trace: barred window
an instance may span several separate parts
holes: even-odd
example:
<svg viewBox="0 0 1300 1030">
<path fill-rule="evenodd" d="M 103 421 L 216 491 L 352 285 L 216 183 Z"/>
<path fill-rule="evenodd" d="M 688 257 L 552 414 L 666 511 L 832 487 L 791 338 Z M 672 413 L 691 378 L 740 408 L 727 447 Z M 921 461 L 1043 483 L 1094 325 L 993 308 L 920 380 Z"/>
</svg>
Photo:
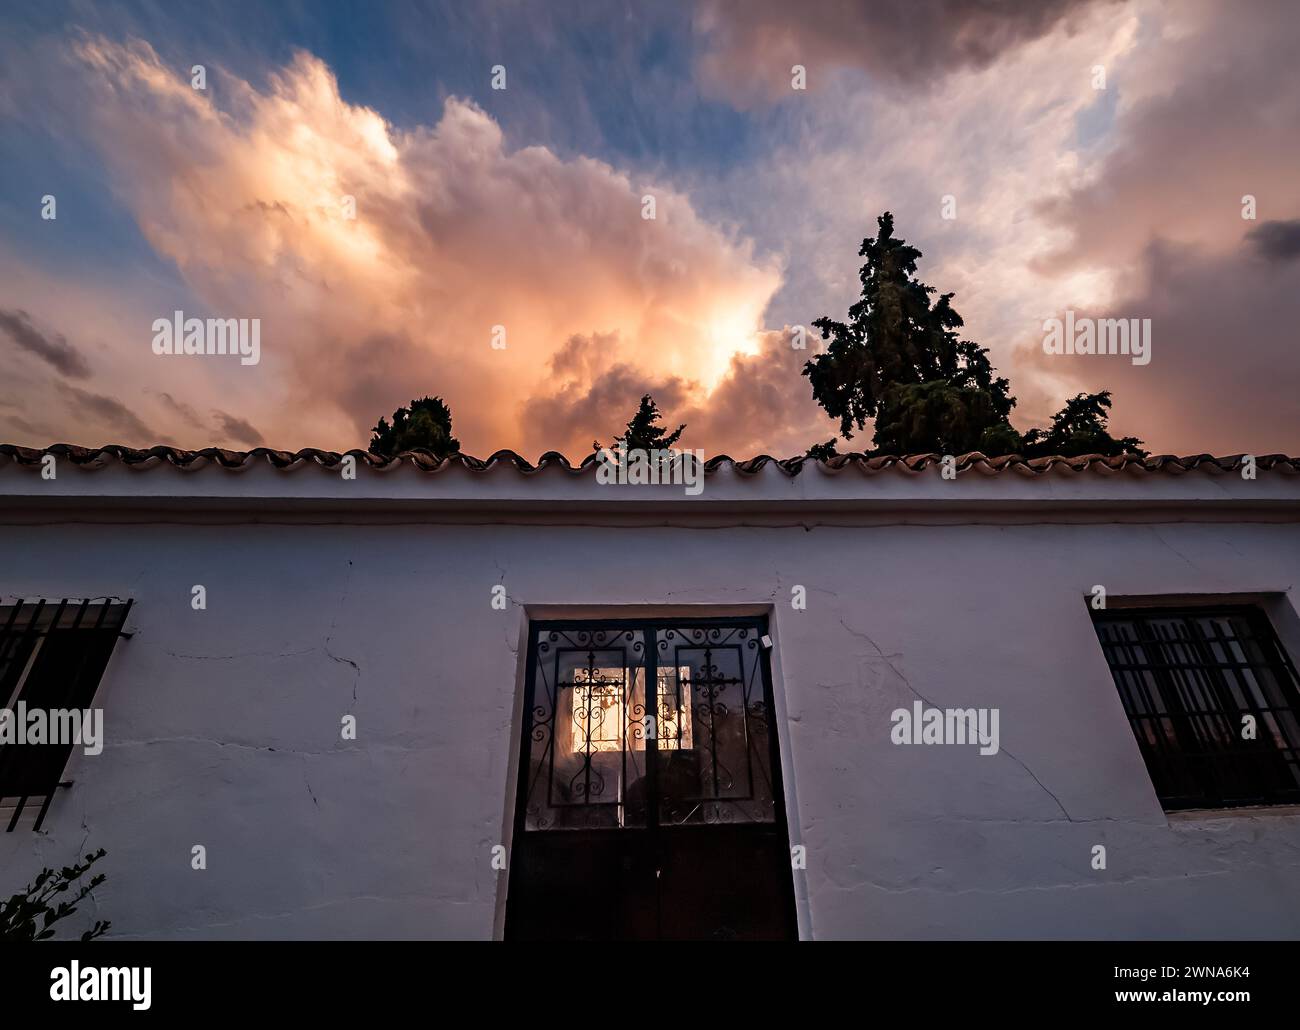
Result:
<svg viewBox="0 0 1300 1030">
<path fill-rule="evenodd" d="M 759 623 L 751 619 L 728 623 L 536 624 L 533 633 L 526 729 L 524 830 L 631 828 L 651 824 L 772 823 L 776 817 L 771 768 L 769 688 L 762 676 Z"/>
<path fill-rule="evenodd" d="M 1166 810 L 1300 803 L 1300 692 L 1295 669 L 1261 609 L 1247 606 L 1174 609 L 1123 609 L 1092 612 L 1094 624 L 1134 733 L 1161 802 Z"/>
<path fill-rule="evenodd" d="M 70 785 L 61 777 L 74 744 L 68 740 L 29 742 L 27 719 L 34 714 L 52 727 L 51 714 L 89 710 L 131 606 L 131 601 L 67 600 L 23 602 L 0 606 L 0 719 L 5 721 L 0 741 L 0 816 L 7 816 L 6 829 L 12 832 L 25 812 L 34 817 L 32 829 L 39 831 L 57 788 Z"/>
</svg>

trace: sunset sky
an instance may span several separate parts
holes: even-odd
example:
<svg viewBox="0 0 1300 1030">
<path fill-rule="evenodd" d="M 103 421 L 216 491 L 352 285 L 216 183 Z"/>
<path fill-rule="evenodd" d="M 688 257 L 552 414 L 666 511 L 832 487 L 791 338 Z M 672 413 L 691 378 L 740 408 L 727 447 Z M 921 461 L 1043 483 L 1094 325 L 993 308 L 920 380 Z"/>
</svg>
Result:
<svg viewBox="0 0 1300 1030">
<path fill-rule="evenodd" d="M 790 327 L 844 314 L 857 295 L 858 247 L 885 209 L 895 213 L 896 233 L 924 251 L 919 277 L 946 293 L 1013 387 L 1017 428 L 1043 424 L 1070 393 L 1113 390 L 1112 429 L 1159 453 L 1300 452 L 1300 14 L 1294 2 L 1046 2 L 1026 5 L 934 0 L 912 2 L 490 3 L 8 4 L 0 16 L 0 441 L 23 444 L 364 448 L 376 419 L 417 396 L 442 395 L 464 452 L 561 450 L 576 460 L 616 433 L 650 390 L 672 424 L 688 423 L 681 445 L 714 453 L 792 455 L 837 434 L 798 370 L 812 352 L 792 349 Z M 261 361 L 154 354 L 152 322 L 179 309 L 187 316 L 261 319 Z M 1152 319 L 1152 359 L 1043 353 L 1043 322 L 1070 309 L 1082 316 Z M 791 88 L 794 64 L 806 67 L 806 91 Z M 192 66 L 205 67 L 206 90 L 192 87 Z M 506 89 L 492 89 L 493 66 L 504 67 Z M 56 218 L 42 218 L 44 196 L 56 197 Z M 491 346 L 495 325 L 505 326 L 505 349 Z M 870 428 L 845 448 L 870 448 Z"/>
</svg>

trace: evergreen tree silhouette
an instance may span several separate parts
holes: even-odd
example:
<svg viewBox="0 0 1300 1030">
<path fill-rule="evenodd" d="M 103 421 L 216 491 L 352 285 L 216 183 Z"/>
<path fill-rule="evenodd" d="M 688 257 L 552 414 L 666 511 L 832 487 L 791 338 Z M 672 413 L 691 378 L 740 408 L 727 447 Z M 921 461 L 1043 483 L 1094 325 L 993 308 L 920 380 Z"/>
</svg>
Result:
<svg viewBox="0 0 1300 1030">
<path fill-rule="evenodd" d="M 661 414 L 651 395 L 647 393 L 642 397 L 637 411 L 627 424 L 624 432 L 615 439 L 610 449 L 615 450 L 619 442 L 623 442 L 627 451 L 640 450 L 650 451 L 670 449 L 679 439 L 686 426 L 682 424 L 670 434 L 658 424 L 661 418 Z M 597 442 L 593 442 L 593 450 L 600 451 L 602 446 Z"/>
<path fill-rule="evenodd" d="M 369 447 L 371 453 L 391 457 L 408 450 L 425 449 L 440 459 L 459 452 L 459 443 L 452 435 L 452 418 L 449 407 L 437 396 L 411 401 L 409 407 L 400 407 L 393 414 L 392 425 L 382 416 L 372 431 L 372 437 Z"/>
<path fill-rule="evenodd" d="M 1039 454 L 1144 454 L 1134 437 L 1112 438 L 1107 429 L 1110 393 L 1082 394 L 1068 402 L 1047 430 L 1032 430 L 1023 439 L 1008 420 L 1016 402 L 1007 379 L 997 375 L 985 348 L 958 336 L 964 321 L 951 304 L 952 293 L 941 294 L 915 277 L 921 252 L 895 236 L 892 213 L 879 216 L 877 237 L 864 239 L 858 255 L 866 259 L 860 270 L 861 298 L 850 307 L 846 322 L 824 316 L 812 322 L 829 346 L 803 366 L 817 404 L 839 422 L 841 434 L 848 440 L 874 418 L 874 453 L 903 455 L 920 453 L 961 454 L 977 450 L 991 456 L 1015 453 Z M 825 455 L 825 444 L 812 449 Z"/>
</svg>

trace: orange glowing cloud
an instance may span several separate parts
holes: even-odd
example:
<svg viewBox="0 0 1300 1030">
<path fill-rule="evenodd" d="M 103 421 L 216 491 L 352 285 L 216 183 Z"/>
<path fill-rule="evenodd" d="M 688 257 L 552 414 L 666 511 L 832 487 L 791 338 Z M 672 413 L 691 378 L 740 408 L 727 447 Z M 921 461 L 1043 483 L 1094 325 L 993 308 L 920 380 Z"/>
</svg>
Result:
<svg viewBox="0 0 1300 1030">
<path fill-rule="evenodd" d="M 216 358 L 159 358 L 149 353 L 148 324 L 173 312 L 148 310 L 139 330 L 111 341 L 154 404 L 144 421 L 171 437 L 193 437 L 173 398 L 193 411 L 220 396 L 271 444 L 284 447 L 365 445 L 373 421 L 414 396 L 441 393 L 453 409 L 456 433 L 466 450 L 560 448 L 585 454 L 593 436 L 610 437 L 632 413 L 626 402 L 656 384 L 678 382 L 673 407 L 708 413 L 712 393 L 734 387 L 733 354 L 759 362 L 761 317 L 782 276 L 776 260 L 757 257 L 751 244 L 700 218 L 682 193 L 587 158 L 563 159 L 544 146 L 509 147 L 495 121 L 470 101 L 449 98 L 436 125 L 400 132 L 375 111 L 344 100 L 327 65 L 302 52 L 260 88 L 209 69 L 208 90 L 192 89 L 187 70 L 169 68 L 146 42 L 83 38 L 73 47 L 78 65 L 89 77 L 87 123 L 117 192 L 154 250 L 174 262 L 207 317 L 261 318 L 261 362 L 252 368 L 227 367 Z M 594 342 L 582 359 L 592 383 L 615 368 L 628 385 L 605 405 L 582 405 L 561 355 L 574 337 Z M 708 439 L 692 433 L 691 445 L 717 451 L 749 441 L 754 431 L 710 415 Z M 795 370 L 791 393 L 806 392 Z"/>
</svg>

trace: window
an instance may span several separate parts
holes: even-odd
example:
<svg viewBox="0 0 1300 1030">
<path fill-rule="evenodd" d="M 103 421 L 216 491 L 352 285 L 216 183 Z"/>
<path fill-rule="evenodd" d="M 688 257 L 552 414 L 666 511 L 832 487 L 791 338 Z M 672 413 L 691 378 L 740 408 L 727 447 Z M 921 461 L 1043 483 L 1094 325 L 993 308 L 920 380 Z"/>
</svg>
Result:
<svg viewBox="0 0 1300 1030">
<path fill-rule="evenodd" d="M 537 624 L 532 640 L 524 795 L 524 830 L 634 828 L 655 824 L 772 823 L 776 815 L 771 769 L 770 715 L 757 620 Z M 646 681 L 655 686 L 647 700 Z"/>
<path fill-rule="evenodd" d="M 1113 610 L 1092 612 L 1094 624 L 1140 749 L 1161 802 L 1167 810 L 1300 803 L 1300 691 L 1295 670 L 1263 612 L 1255 607 Z"/>
<path fill-rule="evenodd" d="M 644 692 L 640 688 L 640 669 L 633 670 L 635 681 L 630 691 L 624 680 L 624 670 L 618 667 L 604 668 L 591 667 L 575 669 L 573 684 L 566 684 L 566 702 L 572 720 L 571 737 L 566 743 L 568 752 L 579 754 L 601 751 L 620 751 L 626 746 L 639 751 L 645 751 L 648 723 L 638 717 L 644 710 Z M 655 728 L 659 750 L 692 748 L 690 705 L 683 705 L 681 685 L 690 683 L 690 670 L 684 667 L 676 670 L 659 670 L 657 699 L 658 722 Z"/>
<path fill-rule="evenodd" d="M 17 733 L 22 714 L 41 713 L 48 726 L 53 726 L 52 713 L 89 709 L 132 602 L 63 600 L 56 602 L 39 601 L 0 606 L 0 707 L 7 722 L 6 739 Z M 62 739 L 55 743 L 0 742 L 0 810 L 9 815 L 5 829 L 12 831 L 25 811 L 35 813 L 33 830 L 39 830 L 58 787 L 70 785 L 61 779 L 73 742 Z M 28 803 L 39 801 L 39 809 Z"/>
</svg>

